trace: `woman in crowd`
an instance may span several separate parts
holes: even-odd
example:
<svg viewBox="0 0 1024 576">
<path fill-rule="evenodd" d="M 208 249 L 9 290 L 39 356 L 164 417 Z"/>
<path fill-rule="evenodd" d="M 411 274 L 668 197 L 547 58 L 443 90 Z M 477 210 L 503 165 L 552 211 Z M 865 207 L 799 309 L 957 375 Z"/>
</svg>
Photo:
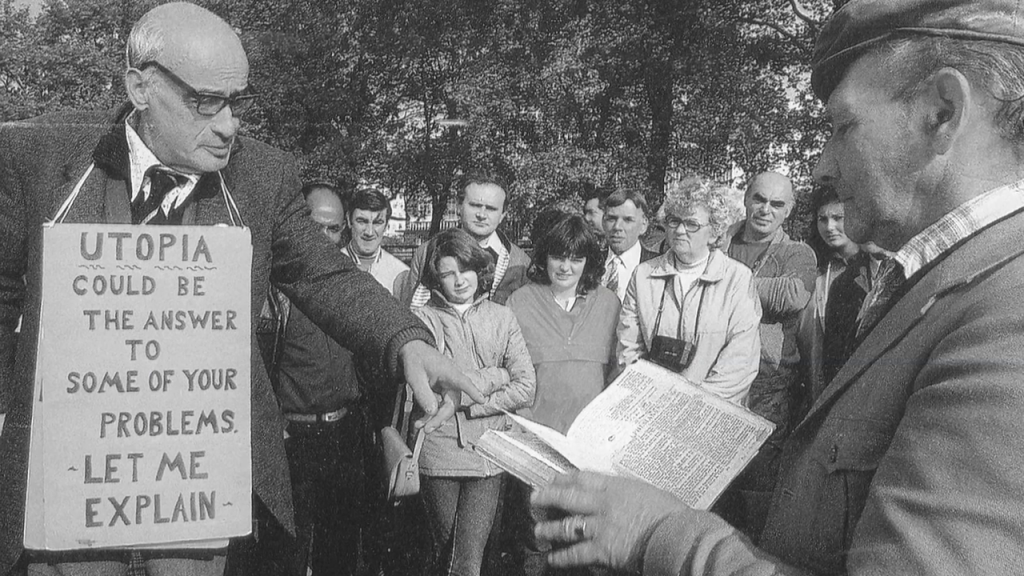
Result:
<svg viewBox="0 0 1024 576">
<path fill-rule="evenodd" d="M 759 366 L 760 343 L 758 333 L 761 311 L 751 271 L 743 265 L 729 258 L 718 249 L 728 225 L 740 216 L 740 208 L 728 188 L 695 177 L 670 184 L 657 217 L 664 226 L 669 250 L 660 256 L 640 264 L 629 283 L 622 306 L 618 331 L 618 362 L 622 367 L 643 357 L 679 372 L 693 382 L 735 403 L 743 403 Z"/>
<path fill-rule="evenodd" d="M 451 553 L 443 574 L 475 576 L 480 573 L 485 547 L 495 519 L 501 486 L 501 470 L 474 453 L 472 447 L 487 429 L 508 429 L 512 422 L 501 410 L 513 411 L 532 405 L 535 392 L 535 373 L 518 323 L 510 309 L 487 300 L 494 269 L 493 260 L 470 235 L 458 228 L 438 234 L 428 245 L 422 283 L 433 293 L 427 305 L 414 311 L 431 329 L 438 344 L 471 378 L 488 400 L 483 404 L 468 404 L 424 441 L 420 462 L 424 498 L 435 537 L 437 556 L 442 559 L 444 550 Z"/>
<path fill-rule="evenodd" d="M 615 294 L 599 284 L 604 271 L 604 250 L 596 234 L 581 216 L 562 214 L 548 219 L 535 244 L 530 275 L 532 282 L 513 293 L 507 303 L 518 319 L 537 374 L 537 392 L 532 414 L 534 420 L 565 433 L 579 412 L 603 389 L 614 360 L 615 332 L 620 306 Z"/>
<path fill-rule="evenodd" d="M 797 341 L 809 391 L 806 400 L 810 401 L 826 384 L 823 380 L 823 345 L 826 329 L 826 308 L 832 284 L 846 269 L 859 251 L 859 246 L 847 237 L 844 230 L 844 207 L 833 189 L 825 186 L 815 190 L 814 202 L 818 237 L 811 243 L 818 255 L 819 266 L 813 295 L 809 305 L 802 311 Z M 809 406 L 805 400 L 803 408 L 797 411 L 801 415 Z"/>
</svg>

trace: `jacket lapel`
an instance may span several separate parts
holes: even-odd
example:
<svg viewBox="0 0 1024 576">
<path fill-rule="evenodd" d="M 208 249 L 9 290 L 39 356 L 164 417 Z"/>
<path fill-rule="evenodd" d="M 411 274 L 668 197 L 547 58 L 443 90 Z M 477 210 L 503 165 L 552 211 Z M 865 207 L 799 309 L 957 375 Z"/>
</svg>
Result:
<svg viewBox="0 0 1024 576">
<path fill-rule="evenodd" d="M 949 294 L 967 286 L 978 278 L 1000 267 L 1006 262 L 1024 254 L 1024 211 L 994 224 L 969 239 L 926 273 L 893 307 L 879 322 L 823 391 L 797 429 L 801 428 L 819 412 L 827 409 L 839 395 L 856 381 L 884 354 L 904 339 L 928 312 L 935 313 L 936 303 Z"/>
<path fill-rule="evenodd" d="M 65 182 L 58 192 L 58 207 L 64 201 L 83 177 L 84 181 L 77 197 L 69 210 L 65 222 L 120 222 L 123 210 L 128 205 L 127 184 L 130 179 L 129 153 L 123 124 L 128 108 L 122 108 L 115 116 L 107 132 L 101 135 L 95 148 L 87 154 L 83 154 L 65 166 Z M 85 177 L 90 165 L 94 166 L 93 170 Z"/>
<path fill-rule="evenodd" d="M 187 217 L 184 223 L 198 225 L 231 224 L 231 218 L 224 198 L 221 192 L 220 177 L 215 173 L 205 175 L 200 179 L 194 192 L 193 202 L 189 203 L 194 206 L 194 216 L 190 222 Z M 186 217 L 189 210 L 186 209 Z"/>
<path fill-rule="evenodd" d="M 83 177 L 85 180 L 76 198 L 70 207 L 64 219 L 65 222 L 91 223 L 91 222 L 104 222 L 105 192 L 108 178 L 100 167 L 93 167 L 92 172 L 85 176 L 93 162 L 90 154 L 83 154 L 65 165 L 63 173 L 64 181 L 57 191 L 54 199 L 53 208 L 48 217 L 52 218 L 70 195 Z"/>
</svg>

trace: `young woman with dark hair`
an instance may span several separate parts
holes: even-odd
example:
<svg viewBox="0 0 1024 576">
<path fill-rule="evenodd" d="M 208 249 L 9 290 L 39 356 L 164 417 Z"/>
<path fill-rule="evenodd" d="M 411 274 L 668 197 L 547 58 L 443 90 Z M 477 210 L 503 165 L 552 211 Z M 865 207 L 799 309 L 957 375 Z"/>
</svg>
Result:
<svg viewBox="0 0 1024 576">
<path fill-rule="evenodd" d="M 537 397 L 532 412 L 535 420 L 564 433 L 582 408 L 604 389 L 606 378 L 614 361 L 615 331 L 619 313 L 619 302 L 614 293 L 599 284 L 604 272 L 604 249 L 597 235 L 580 216 L 564 214 L 550 220 L 535 246 L 530 276 L 532 282 L 513 293 L 507 304 L 519 320 L 537 375 Z"/>
</svg>

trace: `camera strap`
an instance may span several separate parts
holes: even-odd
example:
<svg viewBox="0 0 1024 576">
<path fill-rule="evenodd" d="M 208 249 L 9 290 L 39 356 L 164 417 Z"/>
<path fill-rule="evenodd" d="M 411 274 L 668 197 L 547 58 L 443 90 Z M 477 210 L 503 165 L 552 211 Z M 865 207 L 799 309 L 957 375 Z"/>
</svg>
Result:
<svg viewBox="0 0 1024 576">
<path fill-rule="evenodd" d="M 694 282 L 700 285 L 701 292 L 698 301 L 698 307 L 695 316 L 695 320 L 693 334 L 693 343 L 696 344 L 698 339 L 698 330 L 701 314 L 706 293 L 707 283 L 698 279 Z M 675 276 L 666 277 L 652 334 L 657 336 L 661 321 L 667 292 L 671 283 L 675 282 Z M 685 313 L 685 303 L 687 294 L 693 290 L 693 286 L 681 297 L 679 316 L 676 337 L 676 339 L 681 339 L 683 334 L 683 320 Z"/>
</svg>

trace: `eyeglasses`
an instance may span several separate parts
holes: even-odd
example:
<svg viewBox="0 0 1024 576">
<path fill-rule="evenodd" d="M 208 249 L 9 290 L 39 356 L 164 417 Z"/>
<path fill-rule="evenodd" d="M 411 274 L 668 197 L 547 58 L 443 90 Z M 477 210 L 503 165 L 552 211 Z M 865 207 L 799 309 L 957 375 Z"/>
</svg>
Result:
<svg viewBox="0 0 1024 576">
<path fill-rule="evenodd" d="M 228 97 L 216 94 L 201 92 L 197 90 L 173 72 L 155 60 L 151 60 L 139 65 L 136 69 L 141 70 L 151 66 L 156 68 L 175 83 L 187 93 L 187 97 L 195 103 L 197 113 L 203 116 L 214 116 L 229 105 L 233 116 L 239 116 L 249 109 L 257 95 L 250 93 L 243 93 Z"/>
<path fill-rule="evenodd" d="M 666 218 L 665 223 L 669 229 L 677 229 L 681 224 L 687 233 L 694 233 L 709 225 L 709 223 L 702 223 L 698 221 L 690 219 L 682 219 L 671 216 Z"/>
</svg>

